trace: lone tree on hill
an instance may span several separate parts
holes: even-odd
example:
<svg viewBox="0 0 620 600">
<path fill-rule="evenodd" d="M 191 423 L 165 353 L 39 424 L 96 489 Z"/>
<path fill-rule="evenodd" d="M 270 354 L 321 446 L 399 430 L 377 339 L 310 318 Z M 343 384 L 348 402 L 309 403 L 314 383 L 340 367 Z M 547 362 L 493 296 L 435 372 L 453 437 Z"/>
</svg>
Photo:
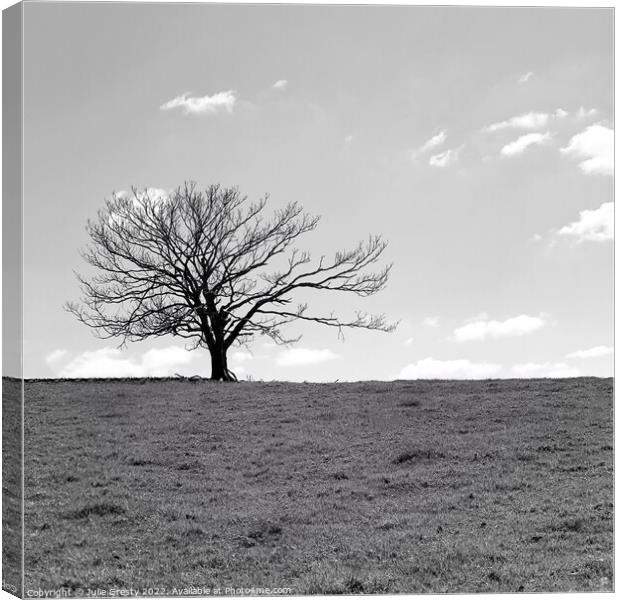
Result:
<svg viewBox="0 0 620 600">
<path fill-rule="evenodd" d="M 338 328 L 340 334 L 343 327 L 390 331 L 396 327 L 383 316 L 358 312 L 350 321 L 332 315 L 309 315 L 305 302 L 292 306 L 296 293 L 306 289 L 350 292 L 359 296 L 369 296 L 381 290 L 387 283 L 391 265 L 370 273 L 367 268 L 379 259 L 388 244 L 379 236 L 373 236 L 353 249 L 336 253 L 331 261 L 323 256 L 312 266 L 310 254 L 291 247 L 298 237 L 316 228 L 320 217 L 307 215 L 295 202 L 265 218 L 263 214 L 267 198 L 251 203 L 236 189 L 213 185 L 201 193 L 192 182 L 166 196 L 133 188 L 132 193 L 114 195 L 86 226 L 91 242 L 82 252 L 82 257 L 99 272 L 89 278 L 77 274 L 83 295 L 80 303 L 67 303 L 66 308 L 103 338 L 121 337 L 121 344 L 170 334 L 193 340 L 192 348 L 207 347 L 211 357 L 211 380 L 237 380 L 227 365 L 227 351 L 234 344 L 246 344 L 257 334 L 265 335 L 281 345 L 299 340 L 283 337 L 282 326 L 298 319 Z M 275 271 L 262 271 L 271 263 Z"/>
</svg>

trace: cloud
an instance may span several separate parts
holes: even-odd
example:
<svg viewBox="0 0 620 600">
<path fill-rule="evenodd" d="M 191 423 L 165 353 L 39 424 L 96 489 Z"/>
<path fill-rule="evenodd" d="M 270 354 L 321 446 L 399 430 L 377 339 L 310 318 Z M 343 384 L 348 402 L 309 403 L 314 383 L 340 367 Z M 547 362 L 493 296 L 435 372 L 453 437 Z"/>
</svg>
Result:
<svg viewBox="0 0 620 600">
<path fill-rule="evenodd" d="M 594 358 L 611 355 L 612 355 L 615 349 L 611 346 L 597 346 L 584 350 L 578 350 L 574 352 L 570 353 L 565 356 L 568 358 L 579 358 L 581 359 Z"/>
<path fill-rule="evenodd" d="M 568 116 L 569 115 L 568 111 L 565 110 L 561 108 L 557 108 L 555 112 L 555 117 L 562 119 Z"/>
<path fill-rule="evenodd" d="M 438 147 L 446 141 L 447 137 L 446 132 L 443 130 L 433 136 L 429 139 L 421 146 L 415 150 L 411 154 L 411 159 L 416 160 L 418 156 L 430 150 Z"/>
<path fill-rule="evenodd" d="M 533 71 L 528 71 L 528 72 L 519 77 L 518 82 L 519 84 L 523 84 L 528 82 L 534 75 Z"/>
<path fill-rule="evenodd" d="M 415 341 L 413 337 L 408 337 L 403 343 L 403 345 L 409 346 L 413 344 L 414 340 Z"/>
<path fill-rule="evenodd" d="M 504 121 L 493 123 L 483 129 L 489 132 L 493 132 L 508 129 L 519 129 L 532 130 L 546 127 L 549 121 L 549 113 L 530 112 L 516 116 Z"/>
<path fill-rule="evenodd" d="M 491 320 L 479 320 L 471 322 L 454 330 L 454 337 L 457 342 L 471 341 L 476 340 L 483 340 L 487 338 L 499 338 L 519 336 L 525 335 L 533 332 L 543 327 L 546 323 L 544 319 L 540 317 L 534 317 L 526 315 L 520 315 L 520 316 L 509 318 L 503 321 Z"/>
<path fill-rule="evenodd" d="M 579 119 L 583 119 L 595 116 L 596 115 L 598 111 L 597 110 L 593 108 L 589 109 L 585 109 L 582 105 L 576 113 L 576 117 Z"/>
<path fill-rule="evenodd" d="M 230 354 L 229 361 L 237 363 L 253 360 L 254 356 L 250 352 L 246 351 L 236 351 Z"/>
<path fill-rule="evenodd" d="M 282 79 L 275 82 L 272 87 L 277 90 L 284 90 L 286 89 L 288 85 L 288 81 L 284 79 Z"/>
<path fill-rule="evenodd" d="M 151 187 L 141 190 L 136 190 L 136 193 L 126 191 L 122 190 L 113 194 L 117 198 L 126 198 L 131 199 L 134 205 L 139 205 L 140 201 L 147 201 L 153 204 L 158 204 L 166 201 L 172 193 L 172 190 L 167 190 L 160 188 Z"/>
<path fill-rule="evenodd" d="M 111 195 L 116 199 L 121 199 L 130 200 L 133 208 L 139 212 L 143 209 L 145 204 L 155 207 L 160 208 L 168 201 L 174 190 L 167 190 L 160 188 L 149 187 L 145 189 L 134 192 L 130 192 L 122 190 Z M 113 211 L 108 218 L 108 222 L 110 226 L 122 226 L 126 224 L 131 228 L 134 226 L 130 223 L 126 223 L 126 218 L 122 212 Z"/>
<path fill-rule="evenodd" d="M 439 322 L 439 317 L 437 316 L 430 316 L 432 317 L 427 317 L 423 320 L 423 324 L 426 326 L 430 327 L 434 327 L 438 326 Z"/>
<path fill-rule="evenodd" d="M 344 140 L 345 144 L 350 145 L 354 138 L 353 135 L 347 135 Z"/>
<path fill-rule="evenodd" d="M 612 175 L 614 164 L 614 130 L 600 124 L 595 124 L 589 126 L 582 132 L 572 137 L 567 147 L 561 149 L 561 152 L 567 156 L 579 159 L 587 159 L 579 163 L 579 167 L 586 174 L 593 174 Z"/>
<path fill-rule="evenodd" d="M 221 112 L 232 113 L 236 100 L 236 96 L 233 90 L 223 91 L 209 96 L 193 97 L 187 92 L 159 106 L 161 110 L 169 110 L 177 108 L 182 109 L 185 114 L 202 114 L 209 115 Z"/>
<path fill-rule="evenodd" d="M 484 362 L 476 363 L 465 359 L 449 360 L 444 361 L 434 359 L 430 357 L 420 360 L 416 363 L 409 364 L 402 368 L 399 375 L 400 379 L 483 379 L 492 377 L 498 374 L 501 369 L 501 365 Z"/>
<path fill-rule="evenodd" d="M 433 136 L 423 144 L 419 150 L 419 152 L 424 152 L 431 149 L 435 148 L 443 144 L 446 140 L 447 136 L 445 131 L 441 131 Z"/>
<path fill-rule="evenodd" d="M 570 224 L 563 227 L 558 231 L 558 235 L 571 236 L 576 238 L 579 243 L 586 241 L 601 242 L 613 240 L 614 236 L 614 211 L 613 202 L 608 202 L 602 204 L 598 209 L 580 211 L 580 215 L 578 220 Z"/>
<path fill-rule="evenodd" d="M 528 363 L 514 365 L 511 370 L 514 375 L 519 378 L 555 378 L 576 377 L 580 376 L 580 371 L 562 362 L 556 363 L 535 363 L 532 362 Z"/>
<path fill-rule="evenodd" d="M 542 145 L 547 143 L 551 140 L 551 136 L 550 132 L 545 132 L 544 134 L 540 133 L 531 133 L 520 136 L 520 137 L 504 146 L 501 150 L 501 154 L 505 156 L 512 156 L 521 154 L 529 147 L 533 145 Z"/>
<path fill-rule="evenodd" d="M 302 366 L 314 364 L 332 360 L 339 358 L 339 355 L 328 349 L 320 349 L 292 348 L 281 353 L 276 359 L 276 363 L 281 366 Z"/>
<path fill-rule="evenodd" d="M 429 158 L 429 165 L 435 167 L 444 168 L 452 164 L 457 161 L 459 153 L 462 147 L 454 149 L 449 149 L 441 153 L 433 155 Z"/>
<path fill-rule="evenodd" d="M 45 359 L 46 363 L 51 367 L 52 367 L 62 360 L 66 356 L 68 355 L 68 351 L 64 349 L 56 349 L 46 356 Z"/>
<path fill-rule="evenodd" d="M 180 368 L 187 365 L 196 358 L 201 358 L 206 365 L 205 353 L 197 351 L 188 351 L 183 348 L 173 346 L 162 349 L 151 349 L 136 358 L 126 357 L 120 349 L 107 347 L 94 351 L 85 351 L 73 359 L 60 371 L 59 376 L 67 378 L 107 377 L 156 377 L 171 376 Z"/>
</svg>

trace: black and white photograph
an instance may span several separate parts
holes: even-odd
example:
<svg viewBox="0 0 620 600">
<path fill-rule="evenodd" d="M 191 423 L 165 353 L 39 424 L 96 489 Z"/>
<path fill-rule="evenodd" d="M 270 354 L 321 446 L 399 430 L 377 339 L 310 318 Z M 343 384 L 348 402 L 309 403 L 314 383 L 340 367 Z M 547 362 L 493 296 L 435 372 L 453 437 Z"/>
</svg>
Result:
<svg viewBox="0 0 620 600">
<path fill-rule="evenodd" d="M 553 7 L 27 1 L 3 6 L 2 381 L 2 590 L 21 599 L 614 592 L 614 7 Z"/>
</svg>

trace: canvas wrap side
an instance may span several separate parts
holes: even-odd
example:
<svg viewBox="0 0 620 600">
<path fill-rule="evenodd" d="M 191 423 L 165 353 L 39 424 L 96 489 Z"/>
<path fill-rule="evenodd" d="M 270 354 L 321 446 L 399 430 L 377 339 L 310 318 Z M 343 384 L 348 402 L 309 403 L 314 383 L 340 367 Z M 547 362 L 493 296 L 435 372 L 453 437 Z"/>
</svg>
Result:
<svg viewBox="0 0 620 600">
<path fill-rule="evenodd" d="M 22 172 L 23 117 L 22 86 L 23 72 L 22 57 L 23 5 L 19 3 L 6 9 L 2 12 L 2 98 L 3 102 L 2 119 L 3 126 L 2 179 L 2 360 L 3 369 L 2 390 L 2 554 L 2 587 L 5 592 L 21 597 L 23 593 L 23 372 L 22 364 L 23 314 L 22 307 L 23 203 Z"/>
</svg>

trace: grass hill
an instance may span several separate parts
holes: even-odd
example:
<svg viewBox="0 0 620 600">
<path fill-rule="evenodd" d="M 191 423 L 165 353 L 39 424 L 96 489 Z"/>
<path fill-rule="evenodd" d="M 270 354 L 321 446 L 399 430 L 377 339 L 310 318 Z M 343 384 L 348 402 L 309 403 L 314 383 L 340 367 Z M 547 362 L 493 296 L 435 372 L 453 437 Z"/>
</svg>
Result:
<svg viewBox="0 0 620 600">
<path fill-rule="evenodd" d="M 609 379 L 584 378 L 563 380 L 411 381 L 322 384 L 149 381 L 35 381 L 25 383 L 25 509 L 26 589 L 67 587 L 73 590 L 124 588 L 163 590 L 169 596 L 174 588 L 289 588 L 294 593 L 590 591 L 613 589 L 613 382 Z"/>
</svg>

